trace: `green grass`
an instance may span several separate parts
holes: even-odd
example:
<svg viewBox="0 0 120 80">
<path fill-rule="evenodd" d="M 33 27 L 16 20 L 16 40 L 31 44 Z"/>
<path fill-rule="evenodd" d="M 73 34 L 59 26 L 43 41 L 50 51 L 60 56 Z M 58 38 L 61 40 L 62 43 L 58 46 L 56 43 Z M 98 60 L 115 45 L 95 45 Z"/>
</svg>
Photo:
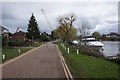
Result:
<svg viewBox="0 0 120 80">
<path fill-rule="evenodd" d="M 18 52 L 18 48 L 13 48 L 15 49 L 3 49 L 2 51 L 3 55 L 4 53 L 6 57 L 4 61 L 3 59 L 3 62 L 8 61 L 8 60 L 16 57 L 30 50 L 31 49 L 33 48 L 19 48 L 21 52 L 21 53 Z"/>
<path fill-rule="evenodd" d="M 60 44 L 58 44 L 59 48 L 63 55 L 69 68 L 72 73 L 73 77 L 82 78 L 118 78 L 118 75 L 119 73 L 120 74 L 119 72 L 118 74 L 118 69 L 118 64 L 114 63 L 110 61 L 105 60 L 91 56 L 89 56 L 82 54 L 76 54 L 76 49 L 71 49 L 70 47 L 70 54 L 66 53 L 66 52 Z"/>
<path fill-rule="evenodd" d="M 34 43 L 33 47 L 37 47 L 41 45 L 47 43 L 45 42 L 40 42 L 38 43 Z"/>
<path fill-rule="evenodd" d="M 2 61 L 5 62 L 18 56 L 30 50 L 31 49 L 33 48 L 29 47 L 31 48 L 27 47 L 29 48 L 25 48 L 19 47 L 19 48 L 7 49 L 9 48 L 5 49 L 6 48 L 2 49 L 2 53 L 5 54 L 6 58 L 6 59 Z M 41 45 L 47 43 L 45 42 L 41 42 L 39 43 L 35 43 L 32 47 L 37 47 Z M 18 52 L 18 49 L 20 49 L 21 53 Z"/>
</svg>

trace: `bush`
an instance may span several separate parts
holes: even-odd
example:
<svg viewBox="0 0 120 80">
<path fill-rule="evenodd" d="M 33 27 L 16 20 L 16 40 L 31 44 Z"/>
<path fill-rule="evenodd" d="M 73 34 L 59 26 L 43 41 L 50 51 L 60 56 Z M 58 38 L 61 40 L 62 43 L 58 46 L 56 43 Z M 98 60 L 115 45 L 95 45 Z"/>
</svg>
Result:
<svg viewBox="0 0 120 80">
<path fill-rule="evenodd" d="M 6 36 L 2 36 L 2 47 L 7 47 L 8 45 L 8 41 Z"/>
<path fill-rule="evenodd" d="M 26 41 L 10 41 L 9 44 L 9 46 L 25 46 L 26 45 Z"/>
<path fill-rule="evenodd" d="M 113 60 L 108 59 L 106 60 L 111 61 L 120 65 L 120 59 L 111 59 Z"/>
<path fill-rule="evenodd" d="M 40 40 L 46 42 L 46 41 L 50 41 L 50 38 L 46 36 L 42 35 L 41 34 Z"/>
</svg>

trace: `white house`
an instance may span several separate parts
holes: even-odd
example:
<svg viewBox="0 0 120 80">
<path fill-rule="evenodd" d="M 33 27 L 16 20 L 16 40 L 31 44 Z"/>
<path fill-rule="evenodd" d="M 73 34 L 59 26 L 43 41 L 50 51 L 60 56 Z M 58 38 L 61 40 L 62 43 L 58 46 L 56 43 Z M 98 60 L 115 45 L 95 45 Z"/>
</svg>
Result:
<svg viewBox="0 0 120 80">
<path fill-rule="evenodd" d="M 7 36 L 6 34 L 9 33 L 9 30 L 6 28 L 0 25 L 0 35 L 4 35 L 3 34 Z"/>
</svg>

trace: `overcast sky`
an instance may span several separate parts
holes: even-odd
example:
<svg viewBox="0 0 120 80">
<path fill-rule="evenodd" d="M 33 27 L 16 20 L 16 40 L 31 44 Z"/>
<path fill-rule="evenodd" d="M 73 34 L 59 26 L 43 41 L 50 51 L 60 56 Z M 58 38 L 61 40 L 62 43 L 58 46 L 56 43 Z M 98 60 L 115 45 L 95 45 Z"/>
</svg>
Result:
<svg viewBox="0 0 120 80">
<path fill-rule="evenodd" d="M 58 23 L 57 19 L 59 18 L 57 17 L 73 14 L 76 16 L 76 20 L 73 25 L 77 28 L 78 28 L 78 24 L 80 24 L 81 19 L 84 18 L 88 20 L 91 24 L 94 29 L 91 31 L 98 31 L 101 33 L 118 32 L 118 3 L 117 1 L 115 2 L 2 2 L 2 14 L 0 10 L 0 15 L 2 15 L 2 18 L 1 17 L 0 20 L 2 19 L 2 24 L 4 26 L 10 30 L 10 32 L 14 33 L 19 26 L 21 30 L 26 31 L 28 26 L 28 22 L 31 15 L 33 13 L 36 18 L 39 27 L 42 32 L 44 31 L 49 32 L 51 31 L 50 27 L 48 25 L 44 16 L 41 11 L 41 9 L 45 9 L 44 10 L 49 21 L 53 29 L 57 28 L 59 24 Z M 1 2 L 0 4 L 1 6 Z"/>
</svg>

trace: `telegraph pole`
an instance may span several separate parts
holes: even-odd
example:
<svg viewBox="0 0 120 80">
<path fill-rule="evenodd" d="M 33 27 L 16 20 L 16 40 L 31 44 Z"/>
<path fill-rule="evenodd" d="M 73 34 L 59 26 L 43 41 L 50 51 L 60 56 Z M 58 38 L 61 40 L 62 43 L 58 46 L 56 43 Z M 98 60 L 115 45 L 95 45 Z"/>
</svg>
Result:
<svg viewBox="0 0 120 80">
<path fill-rule="evenodd" d="M 43 13 L 46 20 L 48 24 L 48 25 L 52 31 L 52 28 L 49 22 L 45 13 L 43 9 L 41 9 L 42 13 Z"/>
</svg>

